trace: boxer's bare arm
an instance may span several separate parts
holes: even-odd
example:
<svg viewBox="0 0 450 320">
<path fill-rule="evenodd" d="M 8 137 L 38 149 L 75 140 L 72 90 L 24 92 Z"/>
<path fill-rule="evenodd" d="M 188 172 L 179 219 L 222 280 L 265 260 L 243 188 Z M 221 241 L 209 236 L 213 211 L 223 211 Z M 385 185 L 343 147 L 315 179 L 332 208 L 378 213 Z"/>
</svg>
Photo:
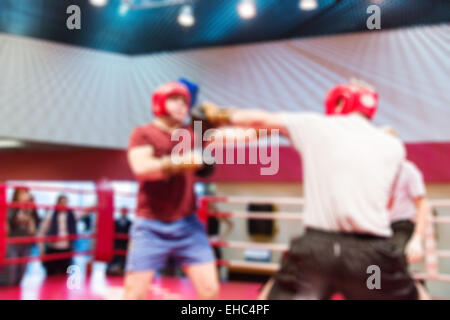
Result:
<svg viewBox="0 0 450 320">
<path fill-rule="evenodd" d="M 244 127 L 244 128 L 248 127 L 258 129 L 268 129 L 266 130 L 278 129 L 282 135 L 288 136 L 288 132 L 283 123 L 279 114 L 271 112 L 260 110 L 252 110 L 234 109 L 230 116 L 231 125 L 235 126 Z"/>
<path fill-rule="evenodd" d="M 161 159 L 154 156 L 154 148 L 149 145 L 144 146 L 138 146 L 133 148 L 129 150 L 127 155 L 129 164 L 132 171 L 138 180 L 159 180 L 164 178 L 163 165 Z"/>
<path fill-rule="evenodd" d="M 205 145 L 216 144 L 224 144 L 228 141 L 234 143 L 247 143 L 258 139 L 258 134 L 256 129 L 247 127 L 243 128 L 244 127 L 233 126 L 235 127 L 222 127 L 216 128 L 210 132 L 206 135 L 208 140 L 205 143 Z"/>
<path fill-rule="evenodd" d="M 426 199 L 423 196 L 418 198 L 414 199 L 417 210 L 415 229 L 413 234 L 407 244 L 405 248 L 405 252 L 409 263 L 419 262 L 424 256 L 424 242 L 426 234 L 427 225 L 430 214 Z"/>
<path fill-rule="evenodd" d="M 423 240 L 425 237 L 427 226 L 428 221 L 431 214 L 427 199 L 424 197 L 420 197 L 416 199 L 415 198 L 415 203 L 417 211 L 417 215 L 415 228 L 414 233 L 420 236 L 421 236 Z"/>
<path fill-rule="evenodd" d="M 226 126 L 230 126 L 244 128 L 263 129 L 267 129 L 269 134 L 271 130 L 277 129 L 282 134 L 288 136 L 288 131 L 281 118 L 280 114 L 257 109 L 250 110 L 248 109 L 241 109 L 234 107 L 228 107 L 222 108 L 212 103 L 205 103 L 197 107 L 196 107 L 191 110 L 191 116 L 194 121 L 206 121 L 209 127 L 216 128 Z"/>
<path fill-rule="evenodd" d="M 161 157 L 155 157 L 153 147 L 149 145 L 145 146 L 140 146 L 132 148 L 128 152 L 128 159 L 131 169 L 138 180 L 147 180 L 152 181 L 164 179 L 174 174 L 187 171 L 195 171 L 203 166 L 202 153 L 194 150 L 186 152 L 181 155 L 169 155 Z"/>
</svg>

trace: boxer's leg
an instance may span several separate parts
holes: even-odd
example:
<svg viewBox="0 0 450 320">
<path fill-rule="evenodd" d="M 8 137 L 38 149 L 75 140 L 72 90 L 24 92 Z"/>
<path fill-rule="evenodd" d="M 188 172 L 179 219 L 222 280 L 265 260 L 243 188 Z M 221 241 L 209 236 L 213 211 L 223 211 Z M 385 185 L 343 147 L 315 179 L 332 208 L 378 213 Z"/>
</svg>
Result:
<svg viewBox="0 0 450 320">
<path fill-rule="evenodd" d="M 164 267 L 168 259 L 171 248 L 171 241 L 163 239 L 155 229 L 159 227 L 158 222 L 143 218 L 137 218 L 130 231 L 130 238 L 126 264 L 125 286 L 124 299 L 145 299 L 147 296 L 149 285 L 153 277 L 155 271 Z"/>
<path fill-rule="evenodd" d="M 295 239 L 291 242 L 289 251 L 285 255 L 282 260 L 281 268 L 269 282 L 264 287 L 260 297 L 272 300 L 310 300 L 329 299 L 334 292 L 331 281 L 329 269 L 332 261 L 332 250 L 329 245 L 329 241 L 326 234 L 308 230 L 304 236 Z"/>
<path fill-rule="evenodd" d="M 376 238 L 363 238 L 358 235 L 345 235 L 342 240 L 342 244 L 345 248 L 336 271 L 341 277 L 337 278 L 339 283 L 337 286 L 339 291 L 348 299 L 357 299 L 370 300 L 374 299 L 403 300 L 414 300 L 418 298 L 418 293 L 414 281 L 408 271 L 408 268 L 404 254 L 399 249 L 390 239 Z"/>
<path fill-rule="evenodd" d="M 127 272 L 125 278 L 125 286 L 124 299 L 129 300 L 141 300 L 146 299 L 149 286 L 154 274 L 154 271 L 142 271 L 140 272 Z"/>
<path fill-rule="evenodd" d="M 304 268 L 299 264 L 287 258 L 283 263 L 281 268 L 273 278 L 265 285 L 259 299 L 278 300 L 325 300 L 330 298 L 334 292 L 332 286 L 330 285 L 327 273 L 313 272 Z"/>
<path fill-rule="evenodd" d="M 418 299 L 421 300 L 432 300 L 431 296 L 430 295 L 425 287 L 421 282 L 417 281 L 415 283 L 418 294 Z"/>
<path fill-rule="evenodd" d="M 261 291 L 258 297 L 258 300 L 267 300 L 268 298 L 268 296 L 273 286 L 275 281 L 274 278 L 271 278 L 264 286 Z"/>
<path fill-rule="evenodd" d="M 218 299 L 219 291 L 219 278 L 215 262 L 206 262 L 208 263 L 203 263 L 188 265 L 184 266 L 183 270 L 192 282 L 195 288 L 198 298 L 198 299 L 205 300 Z"/>
<path fill-rule="evenodd" d="M 192 282 L 196 290 L 199 299 L 217 299 L 219 291 L 219 277 L 216 265 L 214 252 L 209 243 L 205 228 L 198 220 L 196 216 L 187 217 L 183 222 L 185 232 L 183 238 L 177 241 L 176 249 L 172 252 L 174 260 L 183 266 L 183 270 Z"/>
</svg>

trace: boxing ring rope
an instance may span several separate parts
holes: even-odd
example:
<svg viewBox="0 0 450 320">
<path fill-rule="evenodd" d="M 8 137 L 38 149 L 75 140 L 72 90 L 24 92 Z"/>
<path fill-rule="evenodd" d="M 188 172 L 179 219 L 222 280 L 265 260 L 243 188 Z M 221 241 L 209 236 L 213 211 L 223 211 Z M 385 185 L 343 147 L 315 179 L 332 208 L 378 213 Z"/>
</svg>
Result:
<svg viewBox="0 0 450 320">
<path fill-rule="evenodd" d="M 106 262 L 110 261 L 113 256 L 113 244 L 114 222 L 113 218 L 114 212 L 114 196 L 112 188 L 109 183 L 104 180 L 96 184 L 96 190 L 88 190 L 35 185 L 24 185 L 13 183 L 0 183 L 0 265 L 23 264 L 35 261 L 50 261 L 70 258 L 81 255 L 92 255 L 96 261 L 102 261 Z M 8 211 L 11 209 L 22 209 L 29 210 L 34 209 L 76 211 L 97 215 L 96 232 L 88 235 L 82 235 L 74 234 L 66 236 L 31 236 L 9 237 L 5 230 L 8 223 Z M 80 207 L 29 203 L 7 202 L 7 189 L 20 188 L 33 191 L 86 194 L 97 196 L 97 205 L 92 207 Z M 42 254 L 38 256 L 20 257 L 16 258 L 6 257 L 8 245 L 44 243 L 63 241 L 74 241 L 81 239 L 89 239 L 94 241 L 94 250 L 46 254 Z"/>
<path fill-rule="evenodd" d="M 225 197 L 217 196 L 206 196 L 201 198 L 201 200 L 204 199 L 210 203 L 220 203 L 218 202 L 233 204 L 246 204 L 250 203 L 261 204 L 274 203 L 286 205 L 304 205 L 304 199 L 300 198 L 284 197 L 256 197 L 234 196 L 229 196 Z"/>
<path fill-rule="evenodd" d="M 250 219 L 273 220 L 302 220 L 302 214 L 298 213 L 278 212 L 280 213 L 266 212 L 251 213 L 239 211 L 231 211 L 223 212 L 210 209 L 210 204 L 224 203 L 229 204 L 244 204 L 253 203 L 287 205 L 304 205 L 304 200 L 296 198 L 263 198 L 241 197 L 233 196 L 229 197 L 207 196 L 200 199 L 199 213 L 199 218 L 206 224 L 208 217 Z M 437 250 L 435 231 L 435 224 L 450 224 L 450 216 L 448 217 L 431 217 L 428 226 L 425 241 L 425 272 L 414 274 L 414 278 L 437 281 L 450 282 L 450 274 L 439 274 L 439 258 L 450 258 L 450 250 Z M 263 249 L 273 251 L 283 252 L 288 250 L 288 246 L 284 244 L 266 244 L 237 241 L 228 241 L 211 239 L 211 246 L 218 247 L 236 249 Z M 219 260 L 218 265 L 245 267 L 250 269 L 274 272 L 278 270 L 279 264 L 260 262 L 235 261 Z M 444 199 L 429 200 L 431 208 L 446 207 L 450 208 L 450 200 Z"/>
<path fill-rule="evenodd" d="M 114 240 L 129 240 L 129 235 L 114 233 L 114 214 L 119 208 L 114 207 L 114 196 L 136 198 L 136 193 L 131 192 L 113 191 L 111 186 L 107 182 L 97 184 L 96 190 L 87 190 L 46 186 L 38 186 L 7 183 L 0 184 L 0 226 L 7 221 L 8 209 L 13 208 L 54 210 L 63 208 L 56 206 L 41 204 L 22 204 L 8 202 L 6 196 L 6 188 L 26 188 L 36 191 L 48 192 L 55 191 L 59 192 L 97 195 L 97 205 L 93 207 L 66 207 L 62 209 L 80 211 L 89 209 L 98 216 L 97 221 L 97 230 L 94 234 L 86 235 L 32 237 L 19 237 L 7 238 L 5 227 L 0 229 L 0 264 L 27 263 L 33 261 L 46 261 L 70 258 L 79 255 L 92 255 L 94 260 L 107 262 L 111 260 L 114 255 L 126 255 L 128 250 L 114 250 Z M 303 221 L 302 212 L 290 212 L 286 211 L 272 212 L 222 211 L 210 209 L 211 205 L 220 203 L 240 205 L 251 204 L 273 204 L 291 206 L 304 206 L 304 199 L 287 197 L 251 197 L 231 196 L 227 197 L 215 196 L 207 196 L 199 199 L 198 218 L 206 224 L 208 217 L 246 219 L 297 221 Z M 72 241 L 79 239 L 89 239 L 94 241 L 94 246 L 92 250 L 44 255 L 36 257 L 5 258 L 7 246 L 11 244 L 26 244 L 59 241 L 63 240 Z M 431 217 L 425 241 L 426 254 L 425 259 L 425 272 L 414 274 L 416 278 L 421 279 L 450 282 L 450 274 L 439 274 L 439 258 L 450 258 L 450 250 L 438 250 L 436 245 L 435 224 L 450 224 L 450 216 L 440 217 Z M 213 247 L 236 249 L 262 249 L 277 252 L 284 252 L 289 249 L 287 244 L 275 243 L 270 244 L 239 241 L 228 241 L 211 237 L 210 242 Z M 218 260 L 216 264 L 229 267 L 246 268 L 256 271 L 277 272 L 280 263 L 241 261 L 243 260 Z M 450 208 L 450 200 L 446 199 L 429 200 L 431 208 L 444 207 Z"/>
<path fill-rule="evenodd" d="M 262 212 L 252 213 L 236 211 L 230 212 L 220 212 L 210 211 L 209 216 L 221 218 L 239 218 L 248 219 L 271 220 L 291 220 L 289 221 L 296 220 L 303 220 L 302 216 L 298 214 L 281 212 L 276 213 L 270 212 Z"/>
<path fill-rule="evenodd" d="M 237 196 L 228 197 L 206 196 L 199 200 L 200 204 L 198 212 L 199 217 L 206 225 L 207 217 L 247 219 L 274 220 L 297 221 L 303 221 L 302 213 L 282 212 L 257 212 L 231 211 L 221 212 L 223 211 L 210 210 L 210 204 L 222 203 L 233 204 L 264 203 L 271 203 L 285 205 L 304 205 L 304 200 L 296 198 L 267 198 L 235 197 Z M 426 254 L 425 258 L 426 272 L 414 274 L 415 278 L 421 279 L 450 282 L 450 274 L 439 274 L 438 269 L 438 258 L 450 258 L 450 250 L 437 250 L 435 241 L 434 224 L 450 224 L 450 217 L 431 217 L 426 239 L 425 242 Z M 217 247 L 235 249 L 261 249 L 279 252 L 284 252 L 288 250 L 288 244 L 273 244 L 238 241 L 232 241 L 218 240 L 214 238 L 210 238 L 210 243 L 213 247 Z M 216 264 L 224 266 L 231 267 L 247 268 L 259 271 L 276 272 L 279 267 L 279 263 L 252 262 L 237 260 L 218 260 Z M 450 200 L 430 200 L 431 207 L 450 207 Z M 128 240 L 130 236 L 122 234 L 115 234 L 114 239 L 121 240 Z M 127 250 L 115 250 L 113 254 L 120 255 L 127 255 Z M 126 196 L 133 196 L 129 192 Z"/>
<path fill-rule="evenodd" d="M 97 191 L 93 190 L 79 189 L 75 188 L 71 188 L 52 186 L 32 185 L 34 184 L 27 185 L 15 183 L 6 183 L 7 187 L 13 189 L 21 188 L 24 189 L 32 189 L 33 191 L 50 192 L 68 193 L 72 193 L 90 195 L 95 195 Z"/>
<path fill-rule="evenodd" d="M 217 264 L 220 266 L 232 267 L 237 268 L 244 268 L 256 270 L 266 272 L 274 273 L 278 271 L 279 267 L 279 263 L 257 262 L 251 262 L 239 260 L 217 260 Z"/>
<path fill-rule="evenodd" d="M 227 241 L 210 239 L 210 244 L 214 247 L 220 247 L 236 249 L 261 249 L 282 252 L 284 252 L 288 250 L 288 245 L 284 244 L 277 244 L 257 243 L 238 241 Z"/>
<path fill-rule="evenodd" d="M 82 239 L 94 239 L 96 238 L 95 234 L 91 234 L 87 235 L 80 235 L 58 236 L 50 236 L 36 237 L 32 236 L 26 237 L 19 237 L 7 238 L 6 243 L 9 244 L 25 244 L 34 243 L 49 242 L 68 241 L 72 241 Z"/>
<path fill-rule="evenodd" d="M 7 202 L 7 207 L 13 209 L 34 209 L 55 210 L 64 210 L 77 211 L 81 211 L 89 208 L 87 207 L 65 206 L 52 205 L 40 204 L 25 203 L 11 202 Z M 91 207 L 92 211 L 95 211 L 96 209 L 95 207 Z"/>
</svg>

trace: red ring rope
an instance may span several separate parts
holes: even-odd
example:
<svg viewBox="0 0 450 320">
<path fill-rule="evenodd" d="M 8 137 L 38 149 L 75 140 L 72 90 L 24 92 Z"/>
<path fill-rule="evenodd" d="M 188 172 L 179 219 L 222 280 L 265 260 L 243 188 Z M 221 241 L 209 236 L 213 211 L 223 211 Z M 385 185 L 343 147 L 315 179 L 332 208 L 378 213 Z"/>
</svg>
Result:
<svg viewBox="0 0 450 320">
<path fill-rule="evenodd" d="M 65 193 L 75 193 L 82 194 L 95 195 L 96 191 L 94 190 L 88 190 L 71 188 L 52 186 L 42 186 L 30 184 L 31 185 L 24 185 L 13 183 L 6 183 L 7 188 L 12 188 L 17 189 L 15 188 L 30 189 L 36 191 L 52 192 Z"/>
<path fill-rule="evenodd" d="M 28 237 L 10 237 L 6 239 L 7 244 L 23 244 L 32 243 L 49 242 L 68 241 L 72 241 L 80 239 L 95 239 L 95 235 L 91 234 L 87 235 L 80 235 L 58 236 L 52 236 L 36 237 L 32 236 Z"/>
</svg>

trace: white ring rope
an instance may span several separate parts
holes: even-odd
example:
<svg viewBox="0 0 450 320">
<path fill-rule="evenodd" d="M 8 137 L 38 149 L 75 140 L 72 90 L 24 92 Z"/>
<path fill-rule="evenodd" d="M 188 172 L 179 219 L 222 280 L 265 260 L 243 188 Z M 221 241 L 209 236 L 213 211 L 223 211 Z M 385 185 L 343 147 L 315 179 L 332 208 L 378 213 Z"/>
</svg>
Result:
<svg viewBox="0 0 450 320">
<path fill-rule="evenodd" d="M 211 239 L 210 244 L 215 247 L 220 247 L 238 249 L 257 249 L 284 252 L 288 250 L 288 245 L 284 244 L 270 243 L 256 243 L 252 242 L 234 241 L 223 241 Z"/>
<path fill-rule="evenodd" d="M 288 197 L 258 197 L 236 196 L 206 196 L 205 198 L 210 200 L 210 202 L 217 203 L 245 204 L 253 203 L 260 204 L 265 204 L 269 203 L 271 204 L 294 205 L 304 205 L 305 203 L 304 198 Z M 433 207 L 450 207 L 450 199 L 430 199 L 429 204 Z"/>
<path fill-rule="evenodd" d="M 427 253 L 425 257 L 426 270 L 422 273 L 415 273 L 413 278 L 436 281 L 450 282 L 450 274 L 439 274 L 438 258 L 450 258 L 450 250 L 437 250 L 437 247 L 434 228 L 434 224 L 450 224 L 450 216 L 440 216 L 429 219 L 434 223 L 429 224 L 425 246 Z M 246 197 L 232 196 L 226 197 L 214 196 L 212 197 L 204 197 L 211 203 L 244 204 L 261 204 L 304 205 L 304 199 L 288 197 L 273 198 L 257 197 Z M 239 218 L 250 219 L 273 220 L 302 220 L 303 213 L 281 212 L 255 212 L 233 211 L 228 212 L 212 211 L 208 212 L 208 216 Z M 272 244 L 237 241 L 223 241 L 211 238 L 211 244 L 216 247 L 230 248 L 235 249 L 259 249 L 283 252 L 288 250 L 288 245 L 284 244 L 270 243 Z M 230 260 L 223 260 L 228 266 L 246 268 L 261 271 L 265 271 L 276 272 L 279 268 L 279 263 L 274 263 L 254 262 Z M 432 208 L 450 208 L 450 199 L 435 199 L 428 202 Z"/>
<path fill-rule="evenodd" d="M 251 212 L 235 211 L 230 212 L 210 212 L 210 216 L 238 218 L 254 219 L 267 220 L 303 220 L 302 213 L 282 212 Z"/>
<path fill-rule="evenodd" d="M 218 196 L 208 197 L 207 195 L 206 199 L 210 199 L 214 203 L 218 203 L 218 202 L 222 203 L 241 204 L 250 204 L 248 203 L 257 204 L 269 204 L 267 203 L 273 204 L 296 205 L 303 205 L 305 201 L 301 198 L 285 197 L 255 197 L 233 196 L 228 196 L 224 197 Z"/>
</svg>

